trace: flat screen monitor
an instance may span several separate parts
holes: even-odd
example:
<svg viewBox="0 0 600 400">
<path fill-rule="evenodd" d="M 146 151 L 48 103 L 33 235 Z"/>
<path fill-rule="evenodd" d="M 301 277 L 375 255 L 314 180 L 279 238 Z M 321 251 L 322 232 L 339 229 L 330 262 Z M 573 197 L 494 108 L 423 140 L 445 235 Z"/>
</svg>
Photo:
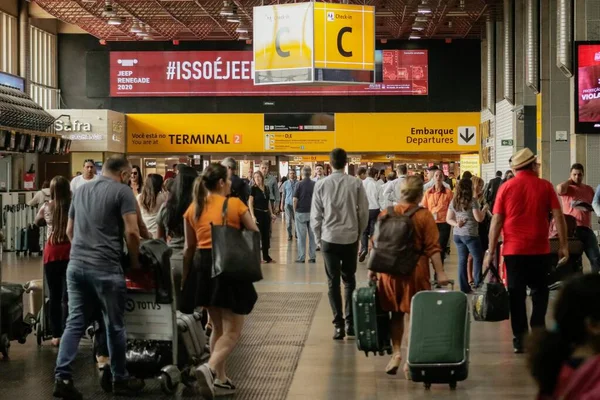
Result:
<svg viewBox="0 0 600 400">
<path fill-rule="evenodd" d="M 28 135 L 28 138 L 26 151 L 29 152 L 35 152 L 36 150 L 36 140 L 37 136 L 33 135 Z"/>
<path fill-rule="evenodd" d="M 10 136 L 8 145 L 7 150 L 14 151 L 17 149 L 16 137 L 16 133 L 15 131 L 11 131 L 9 135 Z"/>
<path fill-rule="evenodd" d="M 17 135 L 17 150 L 20 152 L 25 152 L 27 148 L 27 142 L 29 135 L 22 133 L 18 134 Z"/>
<path fill-rule="evenodd" d="M 50 137 L 46 137 L 45 142 L 44 149 L 44 153 L 47 154 L 52 154 L 51 150 L 52 148 L 52 143 L 55 139 Z"/>
<path fill-rule="evenodd" d="M 36 145 L 35 146 L 36 152 L 41 153 L 45 152 L 44 151 L 46 138 L 45 136 L 36 136 L 36 142 L 35 140 Z"/>
<path fill-rule="evenodd" d="M 10 139 L 10 132 L 6 130 L 0 130 L 0 149 L 4 150 L 8 148 Z"/>
<path fill-rule="evenodd" d="M 584 42 L 575 42 L 574 66 L 575 82 L 575 111 L 575 133 L 597 134 L 600 133 L 600 41 L 586 41 Z"/>
</svg>

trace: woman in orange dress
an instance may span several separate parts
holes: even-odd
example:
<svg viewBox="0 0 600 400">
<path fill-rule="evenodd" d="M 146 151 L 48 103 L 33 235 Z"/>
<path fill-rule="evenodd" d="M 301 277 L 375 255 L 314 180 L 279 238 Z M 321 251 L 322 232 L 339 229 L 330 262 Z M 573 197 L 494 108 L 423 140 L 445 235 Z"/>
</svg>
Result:
<svg viewBox="0 0 600 400">
<path fill-rule="evenodd" d="M 383 273 L 377 274 L 369 270 L 368 275 L 369 279 L 378 281 L 379 300 L 383 310 L 392 313 L 391 330 L 393 353 L 392 357 L 386 368 L 386 374 L 395 375 L 401 363 L 401 345 L 405 327 L 404 318 L 410 311 L 411 299 L 418 291 L 431 290 L 429 264 L 431 259 L 439 283 L 443 285 L 448 282 L 441 259 L 441 247 L 439 243 L 439 233 L 431 212 L 426 209 L 422 209 L 414 214 L 412 218 L 415 231 L 415 247 L 421 250 L 422 254 L 415 269 L 410 276 L 396 276 Z M 423 196 L 423 182 L 418 176 L 409 176 L 400 187 L 400 202 L 394 207 L 394 211 L 399 214 L 403 214 L 409 210 L 419 205 Z M 408 367 L 405 363 L 404 370 L 405 375 L 408 380 Z"/>
</svg>

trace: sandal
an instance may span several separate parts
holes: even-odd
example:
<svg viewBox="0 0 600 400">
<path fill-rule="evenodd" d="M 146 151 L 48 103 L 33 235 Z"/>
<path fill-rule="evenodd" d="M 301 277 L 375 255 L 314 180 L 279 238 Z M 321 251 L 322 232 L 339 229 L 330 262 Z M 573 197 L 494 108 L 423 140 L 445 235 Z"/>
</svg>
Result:
<svg viewBox="0 0 600 400">
<path fill-rule="evenodd" d="M 403 370 L 405 377 L 406 380 L 412 381 L 412 377 L 408 366 L 408 363 L 405 363 Z"/>
<path fill-rule="evenodd" d="M 387 365 L 385 370 L 386 374 L 391 375 L 396 375 L 401 363 L 401 356 L 399 353 L 395 353 L 397 354 L 392 355 L 392 357 Z"/>
</svg>

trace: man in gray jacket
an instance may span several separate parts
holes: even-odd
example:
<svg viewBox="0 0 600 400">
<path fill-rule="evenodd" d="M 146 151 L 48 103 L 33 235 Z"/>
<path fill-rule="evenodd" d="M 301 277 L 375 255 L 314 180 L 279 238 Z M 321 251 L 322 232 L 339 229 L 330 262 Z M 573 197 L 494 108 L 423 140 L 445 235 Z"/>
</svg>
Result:
<svg viewBox="0 0 600 400">
<path fill-rule="evenodd" d="M 316 183 L 313 196 L 311 210 L 311 224 L 317 243 L 322 249 L 328 281 L 329 290 L 328 295 L 334 318 L 333 322 L 335 329 L 333 339 L 340 340 L 347 336 L 354 336 L 352 305 L 351 301 L 353 292 L 356 286 L 356 278 L 358 242 L 361 235 L 367 227 L 369 214 L 369 206 L 367 197 L 361 181 L 345 174 L 344 170 L 347 163 L 347 154 L 345 150 L 338 148 L 332 151 L 330 155 L 331 166 L 334 170 L 332 174 Z M 345 302 L 345 313 L 343 312 L 340 279 L 344 282 Z"/>
</svg>

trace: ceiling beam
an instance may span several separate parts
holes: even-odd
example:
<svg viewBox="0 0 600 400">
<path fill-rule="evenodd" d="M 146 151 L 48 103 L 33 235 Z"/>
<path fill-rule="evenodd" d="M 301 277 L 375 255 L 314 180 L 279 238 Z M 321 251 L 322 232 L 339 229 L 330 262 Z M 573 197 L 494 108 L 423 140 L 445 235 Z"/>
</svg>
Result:
<svg viewBox="0 0 600 400">
<path fill-rule="evenodd" d="M 116 5 L 120 8 L 124 10 L 133 17 L 133 18 L 149 27 L 154 31 L 158 33 L 163 37 L 170 40 L 176 36 L 175 34 L 162 29 L 162 27 L 158 27 L 157 25 L 152 23 L 150 18 L 141 17 L 137 12 L 133 10 L 133 8 L 127 5 L 125 1 L 112 0 L 114 5 Z"/>
</svg>

